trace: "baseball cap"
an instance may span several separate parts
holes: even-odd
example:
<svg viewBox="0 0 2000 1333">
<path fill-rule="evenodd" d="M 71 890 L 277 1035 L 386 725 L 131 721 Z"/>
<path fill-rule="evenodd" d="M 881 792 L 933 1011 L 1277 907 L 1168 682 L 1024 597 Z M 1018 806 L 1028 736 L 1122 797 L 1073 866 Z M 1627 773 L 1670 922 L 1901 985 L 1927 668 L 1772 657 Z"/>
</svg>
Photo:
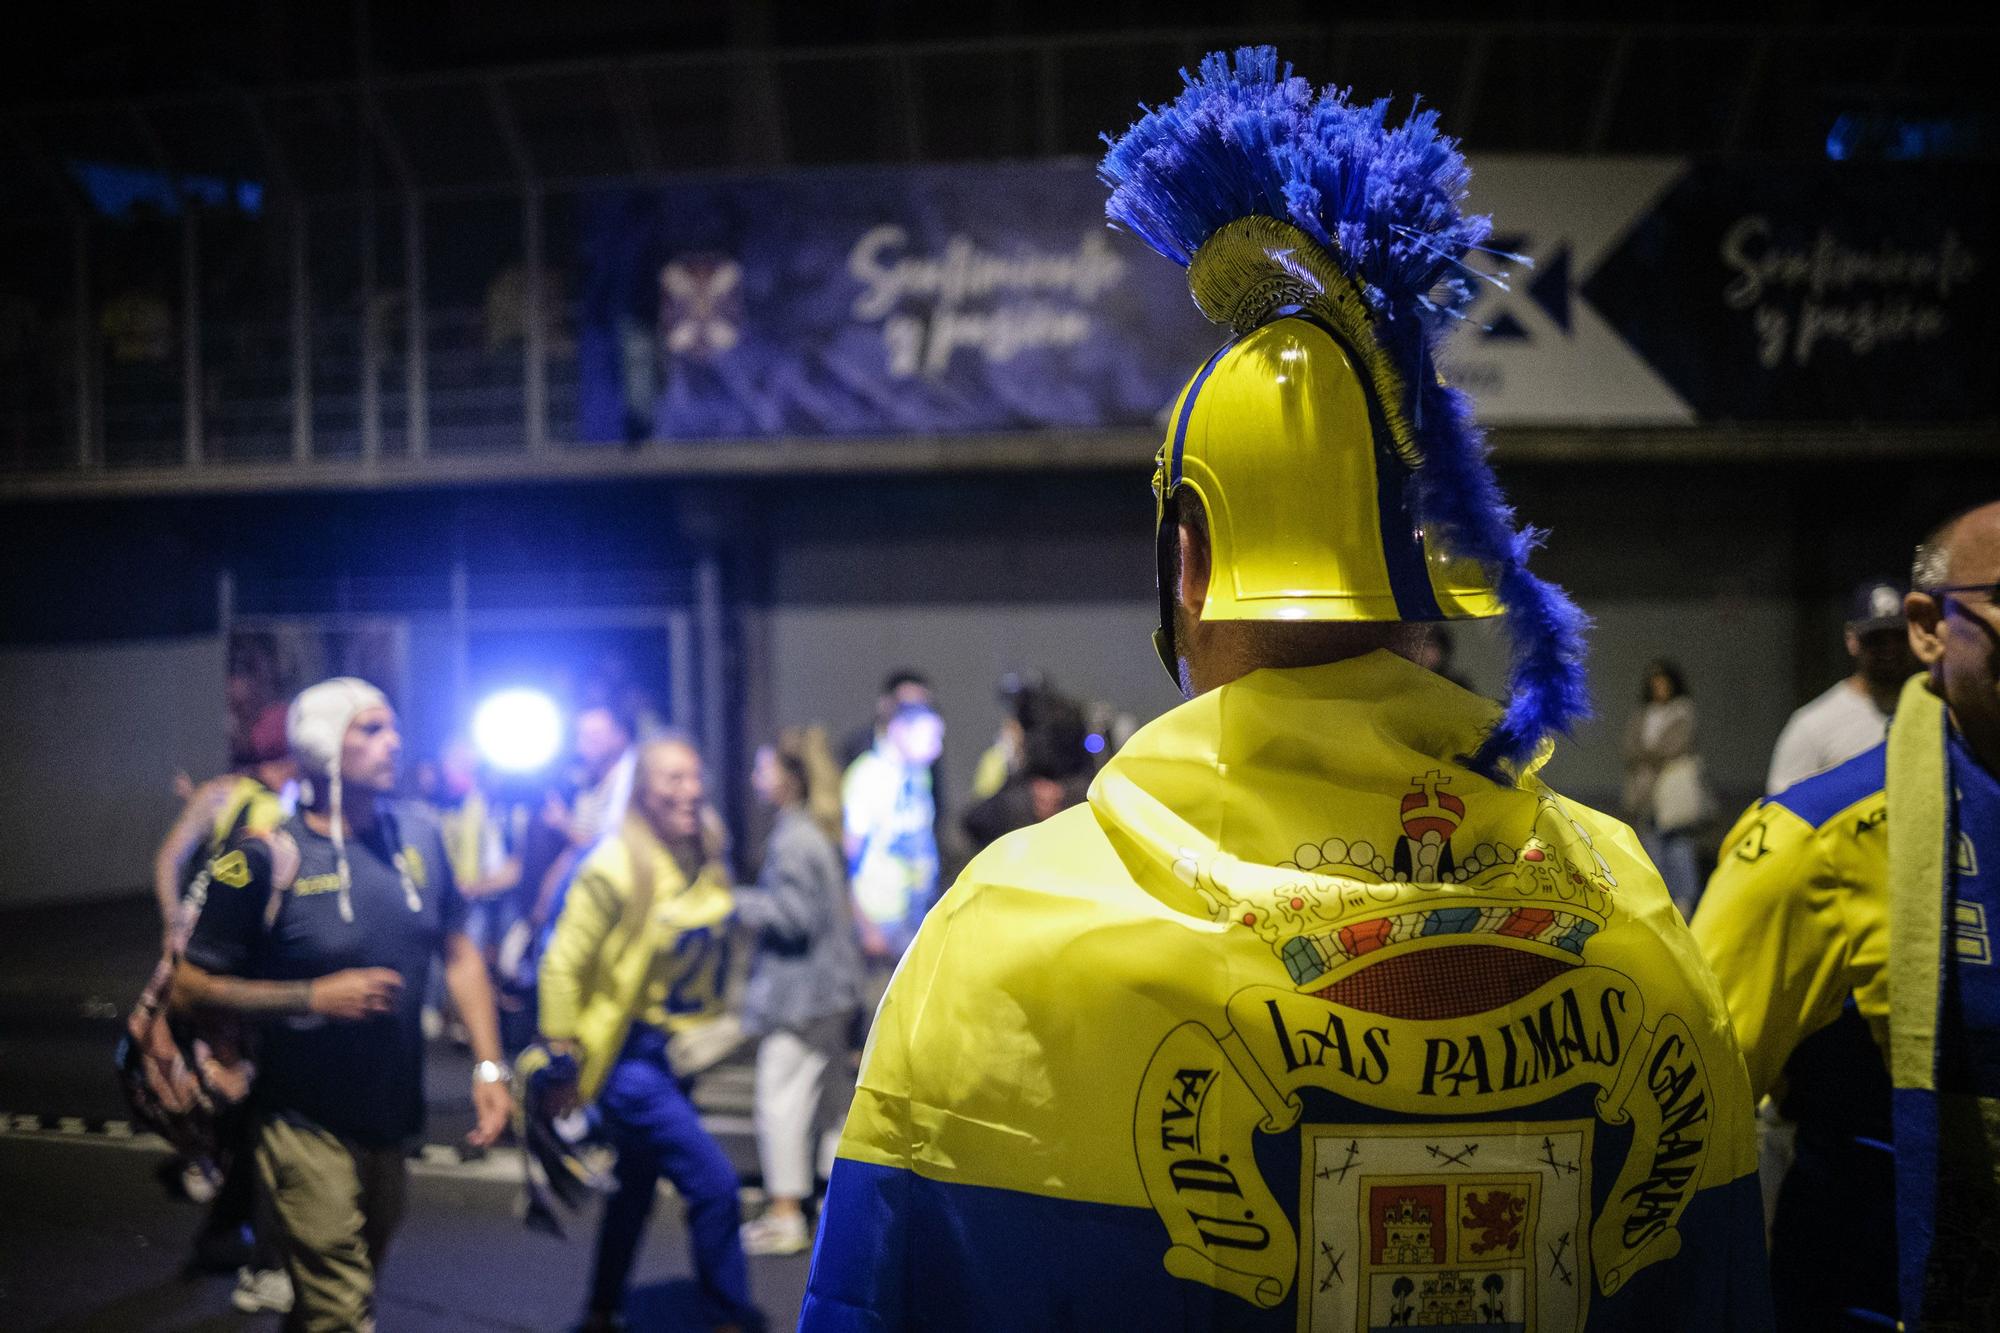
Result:
<svg viewBox="0 0 2000 1333">
<path fill-rule="evenodd" d="M 1860 635 L 1890 629 L 1901 629 L 1904 623 L 1903 614 L 1904 586 L 1890 580 L 1878 579 L 1859 584 L 1853 593 L 1846 628 Z"/>
</svg>

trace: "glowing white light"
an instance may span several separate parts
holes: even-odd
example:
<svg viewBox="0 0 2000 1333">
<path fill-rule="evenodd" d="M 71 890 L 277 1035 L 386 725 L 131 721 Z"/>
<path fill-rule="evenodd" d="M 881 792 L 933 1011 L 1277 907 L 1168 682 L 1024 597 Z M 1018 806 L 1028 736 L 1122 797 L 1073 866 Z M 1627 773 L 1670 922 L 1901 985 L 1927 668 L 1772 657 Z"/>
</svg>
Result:
<svg viewBox="0 0 2000 1333">
<path fill-rule="evenodd" d="M 559 710 L 549 697 L 531 689 L 518 688 L 499 691 L 482 701 L 473 714 L 473 739 L 480 754 L 496 768 L 510 773 L 530 773 L 542 769 L 554 759 L 561 744 L 562 726 Z"/>
</svg>

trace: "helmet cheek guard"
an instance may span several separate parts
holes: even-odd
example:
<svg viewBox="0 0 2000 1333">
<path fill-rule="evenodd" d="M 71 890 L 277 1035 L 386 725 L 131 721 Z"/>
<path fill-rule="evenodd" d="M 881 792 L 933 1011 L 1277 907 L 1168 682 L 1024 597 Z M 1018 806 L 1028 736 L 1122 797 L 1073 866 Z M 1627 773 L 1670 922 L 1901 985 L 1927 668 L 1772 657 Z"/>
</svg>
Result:
<svg viewBox="0 0 2000 1333">
<path fill-rule="evenodd" d="M 1156 576 L 1159 604 L 1159 623 L 1152 635 L 1153 645 L 1163 667 L 1177 689 L 1182 688 L 1174 629 L 1174 611 L 1177 600 L 1178 542 L 1177 508 L 1164 480 L 1165 451 L 1163 447 L 1153 479 L 1153 488 L 1156 500 Z"/>
</svg>

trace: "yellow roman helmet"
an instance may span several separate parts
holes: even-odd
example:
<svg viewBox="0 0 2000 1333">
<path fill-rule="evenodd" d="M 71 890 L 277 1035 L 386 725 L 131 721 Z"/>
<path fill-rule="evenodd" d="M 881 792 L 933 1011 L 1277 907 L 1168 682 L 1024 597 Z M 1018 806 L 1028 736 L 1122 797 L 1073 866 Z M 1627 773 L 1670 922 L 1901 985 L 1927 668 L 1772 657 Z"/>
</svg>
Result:
<svg viewBox="0 0 2000 1333">
<path fill-rule="evenodd" d="M 1276 290 L 1254 281 L 1263 254 L 1277 245 L 1327 269 L 1321 291 L 1352 287 L 1295 228 L 1270 218 L 1232 222 L 1204 243 L 1188 270 L 1196 302 L 1215 321 L 1243 330 L 1192 377 L 1176 402 L 1153 482 L 1161 525 L 1171 523 L 1170 499 L 1184 487 L 1198 496 L 1207 514 L 1214 574 L 1202 618 L 1210 620 L 1414 621 L 1491 618 L 1502 611 L 1493 582 L 1476 562 L 1452 557 L 1412 514 L 1409 484 L 1420 454 L 1400 407 L 1407 394 L 1354 299 L 1344 309 L 1315 292 Z M 1273 299 L 1295 312 L 1270 317 Z"/>
<path fill-rule="evenodd" d="M 1471 299 L 1474 274 L 1462 257 L 1486 238 L 1489 220 L 1464 215 L 1465 161 L 1427 110 L 1389 127 L 1386 102 L 1358 106 L 1339 90 L 1316 91 L 1265 47 L 1208 56 L 1173 104 L 1149 111 L 1108 152 L 1099 172 L 1111 187 L 1110 220 L 1185 267 L 1196 306 L 1234 336 L 1194 374 L 1175 402 L 1154 475 L 1162 608 L 1156 643 L 1169 674 L 1177 674 L 1172 632 L 1175 496 L 1190 491 L 1206 511 L 1212 570 L 1203 620 L 1438 621 L 1507 616 L 1514 640 L 1513 703 L 1476 757 L 1480 768 L 1519 762 L 1586 711 L 1581 612 L 1525 566 L 1536 535 L 1514 529 L 1465 399 L 1435 369 L 1438 348 Z"/>
</svg>

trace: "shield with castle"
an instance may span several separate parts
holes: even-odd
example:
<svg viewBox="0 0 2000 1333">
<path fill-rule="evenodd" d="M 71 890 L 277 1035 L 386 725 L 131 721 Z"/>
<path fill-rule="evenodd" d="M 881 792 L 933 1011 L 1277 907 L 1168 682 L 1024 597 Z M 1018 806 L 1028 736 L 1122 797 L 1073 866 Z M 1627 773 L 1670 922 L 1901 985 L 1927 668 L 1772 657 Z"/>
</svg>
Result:
<svg viewBox="0 0 2000 1333">
<path fill-rule="evenodd" d="M 1471 1126 L 1343 1128 L 1305 1125 L 1301 1199 L 1300 1326 L 1312 1329 L 1567 1329 L 1581 1326 L 1587 1295 L 1580 1285 L 1575 1248 L 1580 1224 L 1587 1214 L 1589 1125 L 1585 1122 L 1546 1125 L 1539 1141 Z"/>
<path fill-rule="evenodd" d="M 1616 879 L 1586 830 L 1553 795 L 1541 792 L 1520 842 L 1472 839 L 1465 830 L 1497 826 L 1471 818 L 1448 772 L 1415 774 L 1381 840 L 1343 834 L 1300 847 L 1278 873 L 1218 856 L 1182 869 L 1217 919 L 1252 931 L 1282 964 L 1289 985 L 1248 986 L 1229 997 L 1224 1026 L 1185 1022 L 1159 1045 L 1141 1090 L 1135 1137 L 1150 1198 L 1172 1234 L 1167 1269 L 1267 1307 L 1294 1300 L 1300 1329 L 1364 1332 L 1396 1328 L 1582 1329 L 1593 1291 L 1611 1294 L 1636 1270 L 1678 1251 L 1677 1221 L 1706 1152 L 1707 1077 L 1678 1017 L 1650 1014 L 1634 978 L 1586 958 L 1588 945 L 1613 919 Z M 1249 1169 L 1261 1135 L 1298 1134 L 1298 1193 Z M 1605 1124 L 1629 1128 L 1632 1141 L 1608 1194 L 1593 1195 L 1593 1149 Z M 1367 1110 L 1342 1116 L 1342 1101 Z"/>
</svg>

